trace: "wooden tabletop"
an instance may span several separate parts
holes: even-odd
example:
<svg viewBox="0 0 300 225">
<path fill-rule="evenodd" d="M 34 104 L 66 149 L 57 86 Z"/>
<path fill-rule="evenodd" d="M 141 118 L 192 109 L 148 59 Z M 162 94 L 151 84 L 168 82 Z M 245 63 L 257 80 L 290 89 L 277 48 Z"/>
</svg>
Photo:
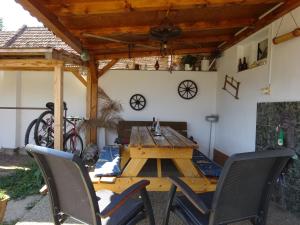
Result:
<svg viewBox="0 0 300 225">
<path fill-rule="evenodd" d="M 162 135 L 160 136 L 154 136 L 154 134 L 151 130 L 151 127 L 142 126 L 136 127 L 138 126 L 133 126 L 132 129 L 130 139 L 129 147 L 150 148 L 198 148 L 197 144 L 196 144 L 173 129 L 169 127 L 166 127 L 162 126 L 161 129 Z"/>
</svg>

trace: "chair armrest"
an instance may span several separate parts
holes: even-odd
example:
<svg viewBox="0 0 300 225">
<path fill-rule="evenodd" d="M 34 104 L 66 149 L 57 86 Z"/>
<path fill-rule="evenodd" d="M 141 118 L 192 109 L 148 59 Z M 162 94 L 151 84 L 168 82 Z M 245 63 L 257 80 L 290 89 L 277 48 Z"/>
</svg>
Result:
<svg viewBox="0 0 300 225">
<path fill-rule="evenodd" d="M 111 201 L 111 203 L 100 212 L 100 216 L 103 218 L 110 216 L 119 208 L 131 197 L 144 189 L 145 191 L 146 186 L 150 184 L 150 181 L 146 180 L 142 180 L 134 184 L 128 188 L 119 195 L 115 196 Z"/>
<path fill-rule="evenodd" d="M 172 184 L 181 189 L 182 193 L 201 213 L 205 215 L 209 213 L 210 211 L 205 204 L 195 192 L 185 183 L 180 179 L 176 177 L 169 177 L 169 181 L 170 180 Z"/>
</svg>

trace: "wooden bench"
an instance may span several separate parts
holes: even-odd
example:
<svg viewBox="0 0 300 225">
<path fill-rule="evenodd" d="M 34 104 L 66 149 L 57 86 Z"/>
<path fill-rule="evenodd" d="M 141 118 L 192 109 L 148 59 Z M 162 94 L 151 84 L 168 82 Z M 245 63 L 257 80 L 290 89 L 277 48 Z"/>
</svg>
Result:
<svg viewBox="0 0 300 225">
<path fill-rule="evenodd" d="M 130 140 L 131 130 L 132 127 L 135 126 L 150 126 L 152 125 L 152 121 L 120 121 L 118 125 L 118 130 L 117 128 L 118 136 L 118 143 L 121 144 L 128 144 Z M 160 125 L 163 126 L 168 126 L 172 128 L 184 136 L 187 137 L 187 122 L 176 122 L 164 121 L 160 121 Z"/>
</svg>

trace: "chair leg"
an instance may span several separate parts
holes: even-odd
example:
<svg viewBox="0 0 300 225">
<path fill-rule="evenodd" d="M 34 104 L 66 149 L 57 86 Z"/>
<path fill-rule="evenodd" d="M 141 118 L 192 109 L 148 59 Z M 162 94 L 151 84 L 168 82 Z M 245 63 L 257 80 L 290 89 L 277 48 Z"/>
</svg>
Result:
<svg viewBox="0 0 300 225">
<path fill-rule="evenodd" d="M 144 205 L 146 212 L 149 222 L 150 225 L 155 225 L 155 221 L 152 207 L 147 190 L 144 187 L 141 191 L 141 195 Z"/>
<path fill-rule="evenodd" d="M 177 187 L 174 185 L 172 185 L 170 190 L 169 192 L 169 196 L 166 209 L 165 212 L 165 217 L 164 217 L 162 225 L 168 225 L 169 221 L 169 218 L 172 205 L 173 201 L 176 191 Z"/>
</svg>

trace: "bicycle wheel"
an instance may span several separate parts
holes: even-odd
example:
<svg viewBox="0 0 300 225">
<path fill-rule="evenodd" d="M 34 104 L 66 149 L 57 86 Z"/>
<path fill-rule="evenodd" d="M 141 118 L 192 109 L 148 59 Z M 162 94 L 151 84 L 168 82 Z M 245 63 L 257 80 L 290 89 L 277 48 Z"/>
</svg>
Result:
<svg viewBox="0 0 300 225">
<path fill-rule="evenodd" d="M 42 113 L 37 120 L 36 123 L 34 131 L 34 137 L 36 144 L 41 146 L 53 148 L 54 144 L 54 116 L 52 111 L 46 111 Z"/>
<path fill-rule="evenodd" d="M 25 146 L 28 144 L 36 144 L 35 140 L 34 139 L 34 127 L 36 123 L 37 119 L 34 119 L 29 125 L 26 130 L 25 137 L 25 142 L 24 140 Z"/>
<path fill-rule="evenodd" d="M 64 140 L 64 150 L 68 152 L 70 152 L 79 156 L 80 157 L 81 157 L 83 150 L 83 143 L 82 139 L 79 135 L 74 133 L 69 133 Z"/>
</svg>

